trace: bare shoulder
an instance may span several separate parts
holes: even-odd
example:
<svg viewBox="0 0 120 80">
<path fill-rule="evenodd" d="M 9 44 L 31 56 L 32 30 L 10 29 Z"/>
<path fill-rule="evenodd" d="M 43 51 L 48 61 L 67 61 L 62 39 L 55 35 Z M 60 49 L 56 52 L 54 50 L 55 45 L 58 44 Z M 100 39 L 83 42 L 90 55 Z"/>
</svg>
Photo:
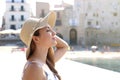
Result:
<svg viewBox="0 0 120 80">
<path fill-rule="evenodd" d="M 37 65 L 39 64 L 32 63 L 33 64 L 29 64 L 29 65 L 26 69 L 23 76 L 23 80 L 46 80 L 46 76 L 42 66 L 41 67 Z"/>
</svg>

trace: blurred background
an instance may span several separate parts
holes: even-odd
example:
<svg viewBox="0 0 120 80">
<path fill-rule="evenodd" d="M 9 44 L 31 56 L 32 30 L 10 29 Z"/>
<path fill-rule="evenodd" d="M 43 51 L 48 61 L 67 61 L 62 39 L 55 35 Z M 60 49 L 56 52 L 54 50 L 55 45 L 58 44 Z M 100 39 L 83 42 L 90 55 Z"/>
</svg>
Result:
<svg viewBox="0 0 120 80">
<path fill-rule="evenodd" d="M 98 67 L 106 69 L 111 71 L 120 72 L 120 63 L 119 65 L 120 59 L 120 0 L 0 0 L 1 5 L 0 10 L 0 53 L 1 61 L 6 61 L 1 63 L 9 62 L 9 58 L 11 61 L 11 57 L 13 62 L 18 60 L 19 62 L 19 59 L 24 62 L 20 62 L 22 65 L 25 61 L 25 58 L 23 59 L 26 48 L 26 46 L 22 42 L 19 37 L 19 34 L 23 25 L 24 21 L 30 17 L 36 17 L 38 18 L 43 17 L 50 11 L 55 11 L 57 15 L 57 18 L 56 23 L 54 29 L 59 37 L 60 37 L 66 41 L 70 45 L 70 49 L 65 56 L 65 59 L 75 61 L 81 63 Z M 19 64 L 19 69 L 23 69 L 23 66 Z M 17 56 L 17 58 L 13 57 L 13 54 L 10 53 L 15 53 L 14 56 Z M 20 58 L 18 54 L 22 56 Z M 17 63 L 16 61 L 15 64 Z"/>
</svg>

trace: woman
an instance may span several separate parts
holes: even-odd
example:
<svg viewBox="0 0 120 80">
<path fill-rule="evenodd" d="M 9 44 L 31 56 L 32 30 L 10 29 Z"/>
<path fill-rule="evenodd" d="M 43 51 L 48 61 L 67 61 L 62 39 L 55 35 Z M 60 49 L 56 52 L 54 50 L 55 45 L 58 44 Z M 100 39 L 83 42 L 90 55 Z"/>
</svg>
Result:
<svg viewBox="0 0 120 80">
<path fill-rule="evenodd" d="M 57 36 L 56 37 L 56 32 L 52 29 L 54 25 L 56 20 L 56 16 L 55 12 L 51 11 L 46 17 L 40 19 L 32 18 L 29 19 L 24 22 L 20 35 L 21 40 L 26 44 L 28 48 L 27 47 L 26 56 L 27 62 L 23 71 L 23 75 L 22 80 L 61 80 L 61 78 L 58 73 L 56 69 L 55 68 L 55 62 L 57 62 L 65 53 L 68 49 L 68 44 L 63 40 Z M 55 48 L 55 52 L 54 49 L 52 47 L 54 46 Z"/>
</svg>

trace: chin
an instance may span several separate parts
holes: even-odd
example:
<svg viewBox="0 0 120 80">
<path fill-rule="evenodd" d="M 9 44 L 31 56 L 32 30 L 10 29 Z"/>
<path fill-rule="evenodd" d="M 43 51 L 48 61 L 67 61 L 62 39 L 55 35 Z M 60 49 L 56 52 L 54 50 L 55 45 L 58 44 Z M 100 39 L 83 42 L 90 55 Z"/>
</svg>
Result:
<svg viewBox="0 0 120 80">
<path fill-rule="evenodd" d="M 58 45 L 57 44 L 57 42 L 55 42 L 51 45 L 54 46 Z"/>
</svg>

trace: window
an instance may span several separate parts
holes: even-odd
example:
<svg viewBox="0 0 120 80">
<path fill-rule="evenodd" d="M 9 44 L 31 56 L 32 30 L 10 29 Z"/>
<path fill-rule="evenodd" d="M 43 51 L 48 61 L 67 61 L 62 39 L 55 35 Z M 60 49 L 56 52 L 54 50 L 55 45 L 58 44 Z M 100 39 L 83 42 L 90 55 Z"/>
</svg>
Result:
<svg viewBox="0 0 120 80">
<path fill-rule="evenodd" d="M 89 32 L 87 30 L 86 34 L 87 38 L 89 36 Z"/>
<path fill-rule="evenodd" d="M 23 25 L 21 23 L 21 29 Z"/>
<path fill-rule="evenodd" d="M 91 25 L 91 23 L 92 22 L 88 21 L 88 25 Z"/>
<path fill-rule="evenodd" d="M 44 17 L 45 15 L 45 11 L 43 9 L 41 12 L 41 17 Z"/>
<path fill-rule="evenodd" d="M 57 12 L 57 18 L 60 18 L 60 12 Z"/>
<path fill-rule="evenodd" d="M 13 4 L 11 7 L 11 11 L 14 11 L 15 10 Z"/>
<path fill-rule="evenodd" d="M 20 11 L 24 11 L 24 6 L 21 6 L 21 7 Z"/>
<path fill-rule="evenodd" d="M 21 0 L 22 3 L 24 3 L 24 0 Z"/>
<path fill-rule="evenodd" d="M 97 12 L 96 15 L 97 18 L 99 16 Z"/>
<path fill-rule="evenodd" d="M 60 26 L 62 24 L 61 21 L 62 20 L 56 20 L 56 26 Z"/>
<path fill-rule="evenodd" d="M 113 16 L 117 16 L 117 13 L 115 12 L 114 11 Z"/>
<path fill-rule="evenodd" d="M 98 13 L 94 13 L 93 15 L 94 17 L 98 17 L 99 16 Z"/>
<path fill-rule="evenodd" d="M 11 29 L 12 29 L 16 30 L 16 26 L 15 25 L 11 25 L 10 28 Z"/>
<path fill-rule="evenodd" d="M 11 1 L 14 3 L 14 0 Z"/>
<path fill-rule="evenodd" d="M 14 15 L 11 16 L 11 21 L 15 21 Z"/>
<path fill-rule="evenodd" d="M 69 21 L 69 25 L 72 26 L 76 27 L 78 24 L 78 23 L 77 19 L 73 18 L 72 17 Z"/>
<path fill-rule="evenodd" d="M 21 15 L 21 21 L 24 21 L 24 15 Z"/>
<path fill-rule="evenodd" d="M 100 22 L 96 21 L 96 25 L 99 25 L 99 23 Z"/>
</svg>

